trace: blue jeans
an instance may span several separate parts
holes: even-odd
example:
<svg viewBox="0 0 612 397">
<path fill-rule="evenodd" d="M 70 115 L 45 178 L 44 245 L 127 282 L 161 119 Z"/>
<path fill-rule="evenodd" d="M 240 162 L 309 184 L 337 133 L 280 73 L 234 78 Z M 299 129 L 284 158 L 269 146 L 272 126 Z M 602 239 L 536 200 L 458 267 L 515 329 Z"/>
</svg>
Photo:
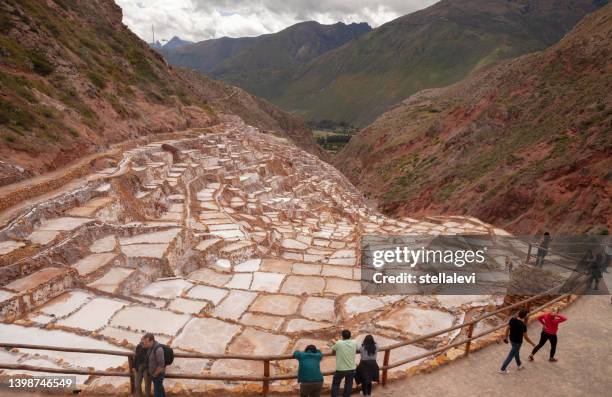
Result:
<svg viewBox="0 0 612 397">
<path fill-rule="evenodd" d="M 342 379 L 345 379 L 345 384 L 343 393 L 343 397 L 350 397 L 352 391 L 353 385 L 353 381 L 355 374 L 355 370 L 350 370 L 348 371 L 336 371 L 333 376 L 332 382 L 331 393 L 331 397 L 338 397 L 340 386 Z"/>
<path fill-rule="evenodd" d="M 154 388 L 154 397 L 165 397 L 165 392 L 163 384 L 164 377 L 164 373 L 162 372 L 159 376 L 155 377 L 152 377 L 152 381 Z"/>
<path fill-rule="evenodd" d="M 501 369 L 502 371 L 506 370 L 506 369 L 512 360 L 514 358 L 516 362 L 519 367 L 521 366 L 520 354 L 520 350 L 522 343 L 515 343 L 511 342 L 511 349 L 507 357 L 503 363 Z"/>
</svg>

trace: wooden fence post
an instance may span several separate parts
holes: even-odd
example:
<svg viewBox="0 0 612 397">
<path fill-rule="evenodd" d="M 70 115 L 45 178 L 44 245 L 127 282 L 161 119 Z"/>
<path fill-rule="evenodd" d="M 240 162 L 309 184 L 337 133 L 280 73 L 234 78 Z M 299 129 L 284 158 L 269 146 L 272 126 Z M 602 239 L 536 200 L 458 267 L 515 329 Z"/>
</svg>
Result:
<svg viewBox="0 0 612 397">
<path fill-rule="evenodd" d="M 390 357 L 390 349 L 384 351 L 383 367 L 384 367 L 388 366 Z M 387 368 L 383 368 L 382 373 L 382 385 L 386 387 L 388 373 L 388 369 Z"/>
<path fill-rule="evenodd" d="M 473 331 L 476 323 L 472 323 L 468 326 L 467 337 L 468 339 L 472 338 L 473 334 Z M 468 356 L 470 352 L 471 342 L 471 340 L 468 340 L 467 344 L 466 342 L 465 355 L 466 356 Z"/>
<path fill-rule="evenodd" d="M 263 361 L 264 365 L 264 377 L 267 378 L 270 376 L 270 362 L 267 358 Z M 262 393 L 264 397 L 268 395 L 269 389 L 269 382 L 267 379 L 263 381 Z"/>
<path fill-rule="evenodd" d="M 128 359 L 128 364 L 129 368 L 128 368 L 130 375 L 130 395 L 134 395 L 135 388 L 135 384 L 134 373 L 132 369 L 134 364 L 134 356 L 129 354 Z"/>
</svg>

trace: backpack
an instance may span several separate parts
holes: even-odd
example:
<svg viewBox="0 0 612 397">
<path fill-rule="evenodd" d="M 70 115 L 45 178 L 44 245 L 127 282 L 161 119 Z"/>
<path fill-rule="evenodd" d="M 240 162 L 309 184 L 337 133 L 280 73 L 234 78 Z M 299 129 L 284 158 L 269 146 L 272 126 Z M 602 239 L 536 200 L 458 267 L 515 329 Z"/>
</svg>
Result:
<svg viewBox="0 0 612 397">
<path fill-rule="evenodd" d="M 167 366 L 172 364 L 174 360 L 174 353 L 172 348 L 166 345 L 160 344 L 160 346 L 163 350 L 164 356 L 164 365 Z"/>
</svg>

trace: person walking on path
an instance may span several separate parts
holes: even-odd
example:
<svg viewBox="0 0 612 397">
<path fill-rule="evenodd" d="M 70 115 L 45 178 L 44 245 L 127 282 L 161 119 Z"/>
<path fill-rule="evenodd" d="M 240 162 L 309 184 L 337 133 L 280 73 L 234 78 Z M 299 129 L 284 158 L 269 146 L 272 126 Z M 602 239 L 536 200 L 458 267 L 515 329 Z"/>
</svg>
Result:
<svg viewBox="0 0 612 397">
<path fill-rule="evenodd" d="M 377 359 L 378 347 L 372 335 L 367 335 L 358 350 L 361 358 L 358 366 L 357 366 L 355 379 L 357 384 L 362 384 L 362 392 L 364 396 L 371 396 L 372 392 L 372 384 L 379 381 L 379 367 L 377 363 Z"/>
<path fill-rule="evenodd" d="M 520 358 L 520 350 L 523 340 L 524 339 L 533 346 L 536 346 L 530 339 L 527 333 L 526 319 L 528 314 L 527 310 L 521 309 L 517 315 L 517 316 L 511 318 L 507 327 L 504 339 L 504 343 L 508 343 L 509 340 L 511 344 L 511 349 L 508 355 L 504 361 L 500 370 L 500 373 L 504 374 L 508 373 L 507 368 L 513 358 L 517 362 L 518 370 L 522 370 L 523 368 Z"/>
<path fill-rule="evenodd" d="M 544 260 L 548 252 L 549 244 L 550 246 L 551 237 L 549 232 L 545 232 L 543 237 L 538 248 L 536 262 L 535 266 L 538 267 L 542 267 L 544 263 Z"/>
<path fill-rule="evenodd" d="M 155 339 L 153 334 L 147 333 L 143 338 L 144 347 L 148 349 L 148 353 L 146 359 L 148 367 L 148 372 L 153 384 L 154 390 L 154 397 L 165 397 L 165 392 L 163 384 L 165 373 L 165 362 L 164 349 Z"/>
<path fill-rule="evenodd" d="M 358 345 L 357 342 L 351 339 L 351 332 L 348 330 L 343 330 L 341 333 L 342 340 L 330 344 L 331 348 L 336 354 L 336 370 L 333 376 L 331 391 L 331 397 L 338 397 L 339 393 L 340 385 L 343 379 L 345 380 L 343 393 L 343 397 L 350 397 L 352 390 L 356 367 L 355 360 L 355 356 L 358 349 Z"/>
<path fill-rule="evenodd" d="M 558 360 L 554 357 L 556 352 L 558 325 L 568 319 L 558 313 L 558 308 L 554 308 L 550 313 L 546 313 L 538 317 L 537 319 L 543 326 L 539 342 L 533 349 L 529 357 L 530 362 L 534 360 L 534 357 L 538 350 L 544 346 L 547 341 L 550 341 L 551 346 L 549 360 L 551 362 L 555 362 Z"/>
<path fill-rule="evenodd" d="M 312 345 L 308 345 L 304 352 L 296 351 L 293 353 L 293 357 L 298 361 L 298 382 L 300 385 L 300 397 L 320 397 L 321 390 L 323 385 L 323 376 L 320 369 L 320 363 L 323 357 L 322 352 L 317 350 L 316 346 Z"/>
<path fill-rule="evenodd" d="M 151 397 L 151 380 L 149 376 L 146 358 L 149 350 L 144 345 L 144 336 L 135 348 L 133 365 L 132 370 L 134 374 L 135 392 L 135 397 L 143 397 L 142 386 L 143 380 L 145 385 L 145 397 Z"/>
</svg>

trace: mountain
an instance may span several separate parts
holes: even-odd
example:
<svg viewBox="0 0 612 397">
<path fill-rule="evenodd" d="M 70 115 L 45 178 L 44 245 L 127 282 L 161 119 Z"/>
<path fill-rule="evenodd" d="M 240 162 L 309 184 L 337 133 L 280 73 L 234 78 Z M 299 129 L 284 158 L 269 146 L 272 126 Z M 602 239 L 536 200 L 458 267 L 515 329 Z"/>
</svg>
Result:
<svg viewBox="0 0 612 397">
<path fill-rule="evenodd" d="M 192 44 L 194 43 L 192 41 L 184 40 L 180 38 L 177 36 L 173 36 L 167 43 L 162 46 L 162 50 L 163 49 L 171 50 L 179 47 L 187 45 Z"/>
<path fill-rule="evenodd" d="M 152 43 L 148 43 L 150 47 L 159 50 L 165 49 L 167 50 L 171 50 L 181 46 L 188 45 L 194 43 L 192 41 L 184 40 L 177 36 L 173 36 L 170 40 L 163 44 L 158 40 Z"/>
<path fill-rule="evenodd" d="M 248 94 L 233 95 L 230 107 L 225 96 L 237 89 L 169 67 L 161 55 L 152 50 L 123 24 L 121 9 L 111 0 L 91 2 L 76 0 L 8 0 L 0 2 L 0 144 L 0 186 L 57 168 L 91 153 L 103 151 L 111 144 L 153 133 L 174 131 L 219 122 L 218 113 L 228 111 L 243 116 L 255 125 L 298 142 L 313 153 L 322 153 L 305 124 L 298 118 Z"/>
<path fill-rule="evenodd" d="M 362 23 L 323 25 L 313 21 L 296 24 L 276 33 L 256 37 L 234 38 L 223 38 L 204 41 L 172 50 L 164 48 L 162 52 L 170 64 L 194 69 L 231 84 L 239 86 L 256 95 L 267 98 L 278 95 L 276 88 L 278 83 L 284 81 L 296 66 L 301 65 L 333 49 L 337 48 L 371 30 L 368 24 Z"/>
<path fill-rule="evenodd" d="M 386 213 L 414 216 L 447 213 L 467 214 L 518 233 L 528 233 L 547 230 L 561 232 L 609 231 L 612 226 L 612 95 L 612 4 L 587 16 L 566 37 L 549 49 L 504 62 L 447 88 L 426 90 L 413 95 L 383 115 L 353 138 L 335 160 L 336 164 L 351 180 L 378 201 Z"/>
<path fill-rule="evenodd" d="M 301 114 L 308 120 L 329 119 L 348 122 L 363 127 L 392 106 L 417 91 L 428 88 L 443 87 L 461 80 L 471 72 L 499 61 L 546 48 L 558 41 L 586 14 L 596 9 L 606 1 L 596 0 L 443 0 L 425 9 L 399 18 L 358 37 L 345 45 L 323 54 L 296 69 L 289 76 L 247 75 L 239 82 L 230 78 L 234 76 L 229 66 L 221 77 L 270 100 L 284 109 Z M 273 80 L 274 90 L 269 87 L 268 78 Z M 243 70 L 234 65 L 236 74 Z"/>
</svg>

